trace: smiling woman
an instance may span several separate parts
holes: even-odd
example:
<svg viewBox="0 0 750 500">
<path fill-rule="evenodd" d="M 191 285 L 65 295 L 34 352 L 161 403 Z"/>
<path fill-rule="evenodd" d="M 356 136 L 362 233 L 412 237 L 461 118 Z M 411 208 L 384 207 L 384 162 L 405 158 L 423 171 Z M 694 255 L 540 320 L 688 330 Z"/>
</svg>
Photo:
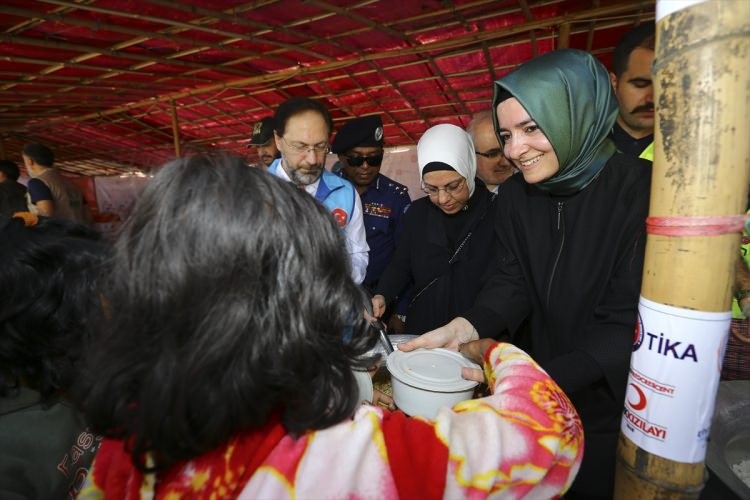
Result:
<svg viewBox="0 0 750 500">
<path fill-rule="evenodd" d="M 523 108 L 516 98 L 511 97 L 501 102 L 497 107 L 499 126 L 499 136 L 504 145 L 505 154 L 522 173 L 526 182 L 532 184 L 546 180 L 559 171 L 559 163 L 555 152 L 550 142 L 529 116 L 528 112 Z"/>
<path fill-rule="evenodd" d="M 500 190 L 495 218 L 496 266 L 475 304 L 464 315 L 404 347 L 440 347 L 447 339 L 465 342 L 472 338 L 497 336 L 528 321 L 528 329 L 514 335 L 514 343 L 526 347 L 576 404 L 587 434 L 582 470 L 572 488 L 572 497 L 612 497 L 615 456 L 636 317 L 645 243 L 645 223 L 649 200 L 650 162 L 618 153 L 609 137 L 618 110 L 606 69 L 587 52 L 561 49 L 533 59 L 495 83 L 494 107 L 498 134 L 506 154 L 524 175 L 511 177 Z"/>
</svg>

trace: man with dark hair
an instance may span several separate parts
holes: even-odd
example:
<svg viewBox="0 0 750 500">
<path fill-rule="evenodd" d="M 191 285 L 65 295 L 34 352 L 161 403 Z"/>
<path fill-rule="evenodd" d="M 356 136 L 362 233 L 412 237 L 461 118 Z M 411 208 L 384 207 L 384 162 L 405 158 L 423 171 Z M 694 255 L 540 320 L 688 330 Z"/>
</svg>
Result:
<svg viewBox="0 0 750 500">
<path fill-rule="evenodd" d="M 624 153 L 639 156 L 653 141 L 654 115 L 654 105 L 651 69 L 654 57 L 655 39 L 655 26 L 653 22 L 647 22 L 629 31 L 620 41 L 614 51 L 613 69 L 610 73 L 610 79 L 619 104 L 619 113 L 612 133 L 612 137 L 618 149 Z"/>
<path fill-rule="evenodd" d="M 283 102 L 276 111 L 274 118 L 274 138 L 276 146 L 281 154 L 281 158 L 274 160 L 267 170 L 271 174 L 292 182 L 298 187 L 313 196 L 329 210 L 344 233 L 348 252 L 351 258 L 352 276 L 356 283 L 360 283 L 364 280 L 368 263 L 368 247 L 363 221 L 362 203 L 356 191 L 350 182 L 327 171 L 324 166 L 333 124 L 329 113 L 325 106 L 317 101 L 303 97 L 296 97 Z"/>
<path fill-rule="evenodd" d="M 497 195 L 499 186 L 517 171 L 505 156 L 494 129 L 492 110 L 488 109 L 475 114 L 466 129 L 472 140 L 477 158 L 477 175 L 484 183 L 487 189 Z"/>
<path fill-rule="evenodd" d="M 20 174 L 18 167 L 15 162 L 8 160 L 0 160 L 0 220 L 11 217 L 13 213 L 27 210 L 26 201 L 26 188 L 21 184 L 17 182 Z"/>
<path fill-rule="evenodd" d="M 43 216 L 62 218 L 85 224 L 91 224 L 91 215 L 82 193 L 73 183 L 64 177 L 53 167 L 54 161 L 54 154 L 49 148 L 41 144 L 29 144 L 23 147 L 22 156 L 24 164 L 31 179 L 28 184 L 29 207 L 33 212 Z"/>
<path fill-rule="evenodd" d="M 266 117 L 255 123 L 253 128 L 253 132 L 247 147 L 249 148 L 253 147 L 257 148 L 257 161 L 254 165 L 259 168 L 266 169 L 272 164 L 275 159 L 280 158 L 280 154 L 277 148 L 274 140 L 273 117 Z"/>
<path fill-rule="evenodd" d="M 363 206 L 363 217 L 369 251 L 369 260 L 366 276 L 363 283 L 368 290 L 372 291 L 391 258 L 401 231 L 401 221 L 411 202 L 407 187 L 381 174 L 380 170 L 384 154 L 383 124 L 379 115 L 372 115 L 353 119 L 344 124 L 335 137 L 331 147 L 333 153 L 338 155 L 343 176 L 354 184 Z"/>
</svg>

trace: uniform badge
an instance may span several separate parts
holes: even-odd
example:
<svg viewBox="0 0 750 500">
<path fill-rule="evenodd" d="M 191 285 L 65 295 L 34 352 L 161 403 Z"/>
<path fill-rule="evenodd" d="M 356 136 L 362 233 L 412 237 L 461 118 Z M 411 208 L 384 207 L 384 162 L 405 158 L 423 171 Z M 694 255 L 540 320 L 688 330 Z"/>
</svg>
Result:
<svg viewBox="0 0 750 500">
<path fill-rule="evenodd" d="M 389 218 L 392 212 L 392 208 L 381 203 L 365 203 L 363 207 L 363 212 L 367 215 L 386 218 Z"/>
<path fill-rule="evenodd" d="M 384 134 L 383 127 L 380 126 L 376 128 L 374 134 L 374 138 L 376 141 L 380 141 L 382 139 Z"/>
<path fill-rule="evenodd" d="M 347 223 L 347 214 L 344 210 L 340 208 L 336 208 L 331 212 L 335 219 L 338 224 L 339 227 L 343 228 Z"/>
</svg>

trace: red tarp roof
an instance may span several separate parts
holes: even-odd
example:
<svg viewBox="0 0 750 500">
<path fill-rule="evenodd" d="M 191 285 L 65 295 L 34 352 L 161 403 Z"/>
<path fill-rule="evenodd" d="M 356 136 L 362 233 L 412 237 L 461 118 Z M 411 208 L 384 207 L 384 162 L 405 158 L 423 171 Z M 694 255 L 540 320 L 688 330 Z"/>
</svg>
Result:
<svg viewBox="0 0 750 500">
<path fill-rule="evenodd" d="M 255 121 L 274 112 L 275 106 L 288 97 L 303 95 L 322 99 L 331 111 L 336 127 L 353 116 L 381 113 L 388 145 L 414 144 L 429 126 L 448 121 L 464 127 L 472 114 L 489 106 L 493 81 L 532 56 L 565 46 L 591 51 L 609 67 L 612 49 L 622 34 L 636 24 L 654 18 L 655 1 L 563 0 L 417 0 L 309 1 L 167 0 L 4 0 L 0 8 L 0 156 L 19 161 L 21 149 L 26 142 L 43 142 L 55 151 L 59 168 L 85 175 L 105 175 L 135 169 L 147 170 L 175 156 L 174 130 L 178 131 L 181 154 L 220 147 L 247 156 L 246 144 Z"/>
</svg>

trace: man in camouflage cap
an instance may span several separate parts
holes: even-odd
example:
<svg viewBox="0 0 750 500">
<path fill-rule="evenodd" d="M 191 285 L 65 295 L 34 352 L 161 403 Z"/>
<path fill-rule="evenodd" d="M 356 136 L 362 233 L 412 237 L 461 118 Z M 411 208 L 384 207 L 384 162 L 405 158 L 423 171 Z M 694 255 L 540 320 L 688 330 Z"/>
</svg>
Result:
<svg viewBox="0 0 750 500">
<path fill-rule="evenodd" d="M 381 174 L 380 170 L 384 154 L 383 125 L 379 115 L 372 115 L 352 119 L 343 125 L 333 140 L 331 147 L 333 153 L 337 154 L 341 167 L 341 175 L 353 183 L 361 198 L 367 242 L 370 248 L 368 265 L 363 285 L 370 290 L 374 289 L 382 273 L 388 264 L 394 251 L 400 234 L 403 215 L 411 203 L 407 187 Z"/>
</svg>

